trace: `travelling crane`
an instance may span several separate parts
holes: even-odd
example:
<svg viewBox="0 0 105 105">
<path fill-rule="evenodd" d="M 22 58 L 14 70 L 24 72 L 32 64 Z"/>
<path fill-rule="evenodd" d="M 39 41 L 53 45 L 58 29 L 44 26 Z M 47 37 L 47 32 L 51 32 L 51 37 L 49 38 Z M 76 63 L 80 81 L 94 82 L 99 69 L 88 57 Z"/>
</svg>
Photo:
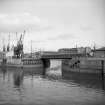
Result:
<svg viewBox="0 0 105 105">
<path fill-rule="evenodd" d="M 17 58 L 23 57 L 22 56 L 24 52 L 23 51 L 23 42 L 25 34 L 25 30 L 22 35 L 21 33 L 18 43 L 17 41 L 17 45 L 18 46 L 14 47 L 14 54 L 15 56 L 16 54 Z"/>
</svg>

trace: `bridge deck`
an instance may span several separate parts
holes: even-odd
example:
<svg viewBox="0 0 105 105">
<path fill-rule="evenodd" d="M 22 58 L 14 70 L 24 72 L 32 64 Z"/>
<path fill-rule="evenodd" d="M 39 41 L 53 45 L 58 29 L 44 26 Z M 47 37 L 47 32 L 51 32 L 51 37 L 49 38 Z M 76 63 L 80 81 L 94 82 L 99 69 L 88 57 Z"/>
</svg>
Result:
<svg viewBox="0 0 105 105">
<path fill-rule="evenodd" d="M 84 57 L 86 55 L 82 54 L 52 54 L 54 55 L 50 54 L 45 54 L 47 55 L 42 55 L 41 58 L 44 59 L 71 59 L 73 57 Z"/>
<path fill-rule="evenodd" d="M 84 54 L 44 54 L 46 55 L 42 55 L 41 58 L 42 59 L 66 59 L 79 58 L 79 60 L 89 60 L 91 61 L 94 60 L 92 61 L 97 60 L 101 60 L 105 61 L 105 57 L 101 58 L 102 57 L 98 58 L 100 57 L 86 57 L 86 55 Z"/>
</svg>

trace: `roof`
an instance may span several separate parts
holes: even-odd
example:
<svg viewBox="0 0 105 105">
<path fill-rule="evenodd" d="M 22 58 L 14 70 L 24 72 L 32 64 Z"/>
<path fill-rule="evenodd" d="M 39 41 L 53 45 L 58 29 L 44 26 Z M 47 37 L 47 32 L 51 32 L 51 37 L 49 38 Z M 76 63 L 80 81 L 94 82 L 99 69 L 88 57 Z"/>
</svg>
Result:
<svg viewBox="0 0 105 105">
<path fill-rule="evenodd" d="M 77 50 L 77 48 L 62 48 L 57 51 L 63 51 L 61 50 L 66 51 L 70 51 Z"/>
<path fill-rule="evenodd" d="M 96 51 L 105 51 L 105 47 L 101 47 L 103 48 L 96 49 Z"/>
</svg>

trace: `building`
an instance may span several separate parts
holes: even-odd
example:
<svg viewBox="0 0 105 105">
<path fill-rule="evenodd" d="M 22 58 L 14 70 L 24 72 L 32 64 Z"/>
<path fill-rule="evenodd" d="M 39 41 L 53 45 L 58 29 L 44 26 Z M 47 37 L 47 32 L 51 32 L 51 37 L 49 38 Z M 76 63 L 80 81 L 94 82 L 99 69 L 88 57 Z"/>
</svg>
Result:
<svg viewBox="0 0 105 105">
<path fill-rule="evenodd" d="M 105 47 L 104 47 L 97 49 L 93 50 L 94 56 L 97 57 L 105 57 Z"/>
<path fill-rule="evenodd" d="M 4 52 L 0 52 L 0 65 L 1 63 L 4 58 L 6 58 L 6 54 Z"/>
<path fill-rule="evenodd" d="M 5 52 L 0 52 L 0 59 L 2 59 L 6 57 L 6 56 Z"/>
<path fill-rule="evenodd" d="M 58 52 L 54 51 L 43 51 L 39 53 L 42 55 L 51 55 L 58 54 Z"/>
<path fill-rule="evenodd" d="M 91 52 L 91 48 L 89 47 L 79 47 L 77 48 L 67 48 L 59 49 L 58 52 L 60 53 L 73 54 L 77 54 L 75 53 L 82 54 L 90 54 Z"/>
<path fill-rule="evenodd" d="M 58 52 L 61 53 L 69 54 L 70 53 L 77 53 L 78 52 L 77 48 L 61 48 L 63 49 L 59 49 Z"/>
</svg>

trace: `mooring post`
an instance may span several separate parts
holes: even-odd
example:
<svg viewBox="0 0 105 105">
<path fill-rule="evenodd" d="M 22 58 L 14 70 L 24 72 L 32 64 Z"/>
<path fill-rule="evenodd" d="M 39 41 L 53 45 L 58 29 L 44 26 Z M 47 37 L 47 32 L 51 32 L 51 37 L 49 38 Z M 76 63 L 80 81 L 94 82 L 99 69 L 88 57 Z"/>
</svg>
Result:
<svg viewBox="0 0 105 105">
<path fill-rule="evenodd" d="M 101 73 L 102 77 L 102 80 L 104 80 L 104 60 L 101 61 L 102 67 Z"/>
<path fill-rule="evenodd" d="M 104 85 L 104 60 L 101 61 L 102 68 L 101 72 L 102 80 L 103 90 L 105 86 Z"/>
</svg>

